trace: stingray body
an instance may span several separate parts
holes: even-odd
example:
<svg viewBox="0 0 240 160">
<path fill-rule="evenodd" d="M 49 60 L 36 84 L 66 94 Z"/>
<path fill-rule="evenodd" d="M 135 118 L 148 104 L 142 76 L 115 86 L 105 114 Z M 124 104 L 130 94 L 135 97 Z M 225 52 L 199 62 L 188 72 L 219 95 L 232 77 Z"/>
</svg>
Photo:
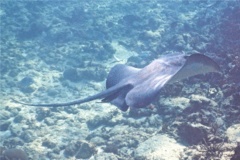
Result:
<svg viewBox="0 0 240 160">
<path fill-rule="evenodd" d="M 102 102 L 108 102 L 116 106 L 123 111 L 127 111 L 129 107 L 138 108 L 144 107 L 148 105 L 157 98 L 162 87 L 163 87 L 167 84 L 170 84 L 195 75 L 207 73 L 212 72 L 220 72 L 220 69 L 217 63 L 210 58 L 204 55 L 198 54 L 193 54 L 189 56 L 185 56 L 184 54 L 175 54 L 177 55 L 166 56 L 155 60 L 151 63 L 145 67 L 140 69 L 125 65 L 119 64 L 113 67 L 110 71 L 107 78 L 106 85 L 106 90 L 103 91 L 97 94 L 83 99 L 79 99 L 68 102 L 61 103 L 43 104 L 36 104 L 26 103 L 15 100 L 12 101 L 25 105 L 44 107 L 54 107 L 67 106 L 79 104 L 91 101 L 97 99 L 102 99 Z"/>
</svg>

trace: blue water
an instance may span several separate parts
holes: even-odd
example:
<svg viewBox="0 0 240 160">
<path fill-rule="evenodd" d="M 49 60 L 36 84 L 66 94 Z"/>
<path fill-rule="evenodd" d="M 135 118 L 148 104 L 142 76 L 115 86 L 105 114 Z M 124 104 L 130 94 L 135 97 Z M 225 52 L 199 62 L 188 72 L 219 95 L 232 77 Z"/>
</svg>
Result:
<svg viewBox="0 0 240 160">
<path fill-rule="evenodd" d="M 34 140 L 29 141 L 21 135 L 28 131 L 33 131 L 30 127 L 17 134 L 13 131 L 16 126 L 11 123 L 19 123 L 18 127 L 25 123 L 20 121 L 8 123 L 17 116 L 24 117 L 19 106 L 19 113 L 9 106 L 11 97 L 26 97 L 23 99 L 29 102 L 32 98 L 42 97 L 37 102 L 69 101 L 76 98 L 89 96 L 83 90 L 95 93 L 103 88 L 109 70 L 117 63 L 123 63 L 137 67 L 142 67 L 163 55 L 178 53 L 189 55 L 196 53 L 204 54 L 210 57 L 220 65 L 222 71 L 222 75 L 209 74 L 205 76 L 201 75 L 172 86 L 166 87 L 162 92 L 163 97 L 189 97 L 193 94 L 198 94 L 216 101 L 219 109 L 208 109 L 204 103 L 204 112 L 195 108 L 182 112 L 165 109 L 155 104 L 157 108 L 156 113 L 149 110 L 141 110 L 140 117 L 146 118 L 151 115 L 160 115 L 163 121 L 173 122 L 176 117 L 186 119 L 187 114 L 197 113 L 206 114 L 207 122 L 201 122 L 202 125 L 210 126 L 220 114 L 224 125 L 219 127 L 222 133 L 230 126 L 239 123 L 240 87 L 240 7 L 239 0 L 222 1 L 200 0 L 193 1 L 189 0 L 164 1 L 160 0 L 147 1 L 143 0 L 136 0 L 116 1 L 112 0 L 98 1 L 91 0 L 47 1 L 29 1 L 11 0 L 0 2 L 0 45 L 1 49 L 0 58 L 1 92 L 0 90 L 1 111 L 4 116 L 9 111 L 8 117 L 0 116 L 1 125 L 0 136 L 0 146 L 7 148 L 21 148 L 28 152 L 29 157 L 37 157 L 37 159 L 52 159 L 56 157 L 63 159 L 76 156 L 60 154 L 67 146 L 61 147 L 57 142 L 53 149 L 58 150 L 49 155 L 49 151 L 39 153 L 30 146 Z M 188 140 L 181 130 L 180 139 L 189 145 L 197 145 L 202 140 Z M 113 127 L 105 119 L 94 125 L 94 129 L 102 126 Z M 39 116 L 41 120 L 51 115 L 43 111 L 35 111 L 31 112 Z M 78 110 L 71 109 L 50 111 L 55 112 L 65 111 L 69 114 L 77 114 Z M 114 154 L 126 159 L 135 159 L 133 155 L 126 157 L 113 150 Z M 138 119 L 138 111 L 131 111 L 128 116 Z M 219 99 L 219 94 L 208 92 L 213 88 L 223 95 Z M 118 149 L 124 152 L 124 147 L 115 144 Z M 71 141 L 71 134 L 66 138 L 67 144 Z M 13 138 L 19 138 L 22 142 L 16 143 Z M 126 52 L 130 55 L 121 56 L 121 52 Z M 194 124 L 199 118 L 189 120 Z M 104 146 L 111 139 L 104 139 Z M 127 148 L 130 150 L 138 145 Z M 198 88 L 193 84 L 199 84 Z M 210 111 L 211 115 L 205 113 Z M 89 113 L 91 109 L 86 109 Z M 101 144 L 95 146 L 101 147 Z"/>
</svg>

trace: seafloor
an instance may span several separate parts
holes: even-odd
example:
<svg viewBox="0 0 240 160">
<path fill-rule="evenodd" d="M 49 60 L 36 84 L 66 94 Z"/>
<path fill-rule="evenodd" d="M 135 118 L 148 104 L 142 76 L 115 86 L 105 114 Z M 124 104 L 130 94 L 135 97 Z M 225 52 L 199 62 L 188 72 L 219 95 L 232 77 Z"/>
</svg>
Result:
<svg viewBox="0 0 240 160">
<path fill-rule="evenodd" d="M 0 64 L 1 84 L 0 99 L 0 160 L 6 160 L 22 159 L 43 160 L 85 159 L 96 160 L 228 160 L 240 160 L 240 155 L 240 4 L 239 0 L 220 0 L 216 1 L 206 0 L 177 0 L 173 1 L 153 0 L 126 0 L 122 1 L 112 0 L 74 0 L 58 1 L 2 0 L 0 4 L 0 40 L 1 45 Z M 211 74 L 195 76 L 186 80 L 163 87 L 158 101 L 148 108 L 123 112 L 110 104 L 97 101 L 90 102 L 80 105 L 55 108 L 40 108 L 27 106 L 14 103 L 11 98 L 27 102 L 44 103 L 63 102 L 95 94 L 105 89 L 105 80 L 110 69 L 117 63 L 126 64 L 141 68 L 161 55 L 177 52 L 183 52 L 187 54 L 198 53 L 204 54 L 215 60 L 221 66 L 222 74 Z"/>
</svg>

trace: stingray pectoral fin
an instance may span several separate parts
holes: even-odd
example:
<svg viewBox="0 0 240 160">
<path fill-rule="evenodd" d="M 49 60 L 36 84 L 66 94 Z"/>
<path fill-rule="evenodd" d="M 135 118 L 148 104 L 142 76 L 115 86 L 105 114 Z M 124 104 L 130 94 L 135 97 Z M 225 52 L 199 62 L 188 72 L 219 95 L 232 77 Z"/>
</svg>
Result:
<svg viewBox="0 0 240 160">
<path fill-rule="evenodd" d="M 137 85 L 127 93 L 125 100 L 127 105 L 134 108 L 140 108 L 145 107 L 147 106 L 157 98 L 161 89 L 167 82 L 172 76 L 172 74 L 170 73 L 161 73 L 163 74 L 156 75 L 152 75 L 146 80 L 140 84 Z"/>
<path fill-rule="evenodd" d="M 57 103 L 41 104 L 35 103 L 37 104 L 31 103 L 29 103 L 21 102 L 12 98 L 13 102 L 21 104 L 30 106 L 45 107 L 55 107 L 68 106 L 73 105 L 80 104 L 94 100 L 99 99 L 101 99 L 109 96 L 113 94 L 115 94 L 128 86 L 132 86 L 129 84 L 125 84 L 123 85 L 119 84 L 101 92 L 92 96 L 86 97 L 88 98 L 81 99 L 77 99 L 69 102 Z"/>
<path fill-rule="evenodd" d="M 116 85 L 121 81 L 124 79 L 137 73 L 140 69 L 125 65 L 121 64 L 118 64 L 114 66 L 110 71 L 107 78 L 106 83 L 106 88 L 109 88 Z"/>
<path fill-rule="evenodd" d="M 185 63 L 180 69 L 168 82 L 169 83 L 173 83 L 181 80 L 195 75 L 208 73 L 210 72 L 214 72 L 221 73 L 219 65 L 214 61 L 210 58 L 204 55 L 200 54 L 193 54 L 191 55 L 186 57 L 186 61 Z"/>
</svg>

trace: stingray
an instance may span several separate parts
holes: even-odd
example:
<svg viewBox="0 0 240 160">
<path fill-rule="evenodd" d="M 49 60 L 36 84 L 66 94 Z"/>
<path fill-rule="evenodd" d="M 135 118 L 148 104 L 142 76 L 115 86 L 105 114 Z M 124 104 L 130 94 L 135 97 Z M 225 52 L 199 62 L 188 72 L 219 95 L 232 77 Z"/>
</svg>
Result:
<svg viewBox="0 0 240 160">
<path fill-rule="evenodd" d="M 220 73 L 220 68 L 218 64 L 210 58 L 204 55 L 200 54 L 193 54 L 189 56 L 182 54 L 176 54 L 174 55 L 168 55 L 160 58 L 153 61 L 148 65 L 142 68 L 137 68 L 121 64 L 115 65 L 110 71 L 107 78 L 106 83 L 106 90 L 92 96 L 87 97 L 82 99 L 78 99 L 68 102 L 59 103 L 41 104 L 27 103 L 18 101 L 13 99 L 14 102 L 29 106 L 48 107 L 54 107 L 67 106 L 85 103 L 94 100 L 98 99 L 102 99 L 102 102 L 108 102 L 116 106 L 123 111 L 127 111 L 129 107 L 138 108 L 146 107 L 154 101 L 159 95 L 161 90 L 165 85 L 174 83 L 181 80 L 195 75 L 208 73 L 211 72 L 216 72 Z"/>
</svg>

